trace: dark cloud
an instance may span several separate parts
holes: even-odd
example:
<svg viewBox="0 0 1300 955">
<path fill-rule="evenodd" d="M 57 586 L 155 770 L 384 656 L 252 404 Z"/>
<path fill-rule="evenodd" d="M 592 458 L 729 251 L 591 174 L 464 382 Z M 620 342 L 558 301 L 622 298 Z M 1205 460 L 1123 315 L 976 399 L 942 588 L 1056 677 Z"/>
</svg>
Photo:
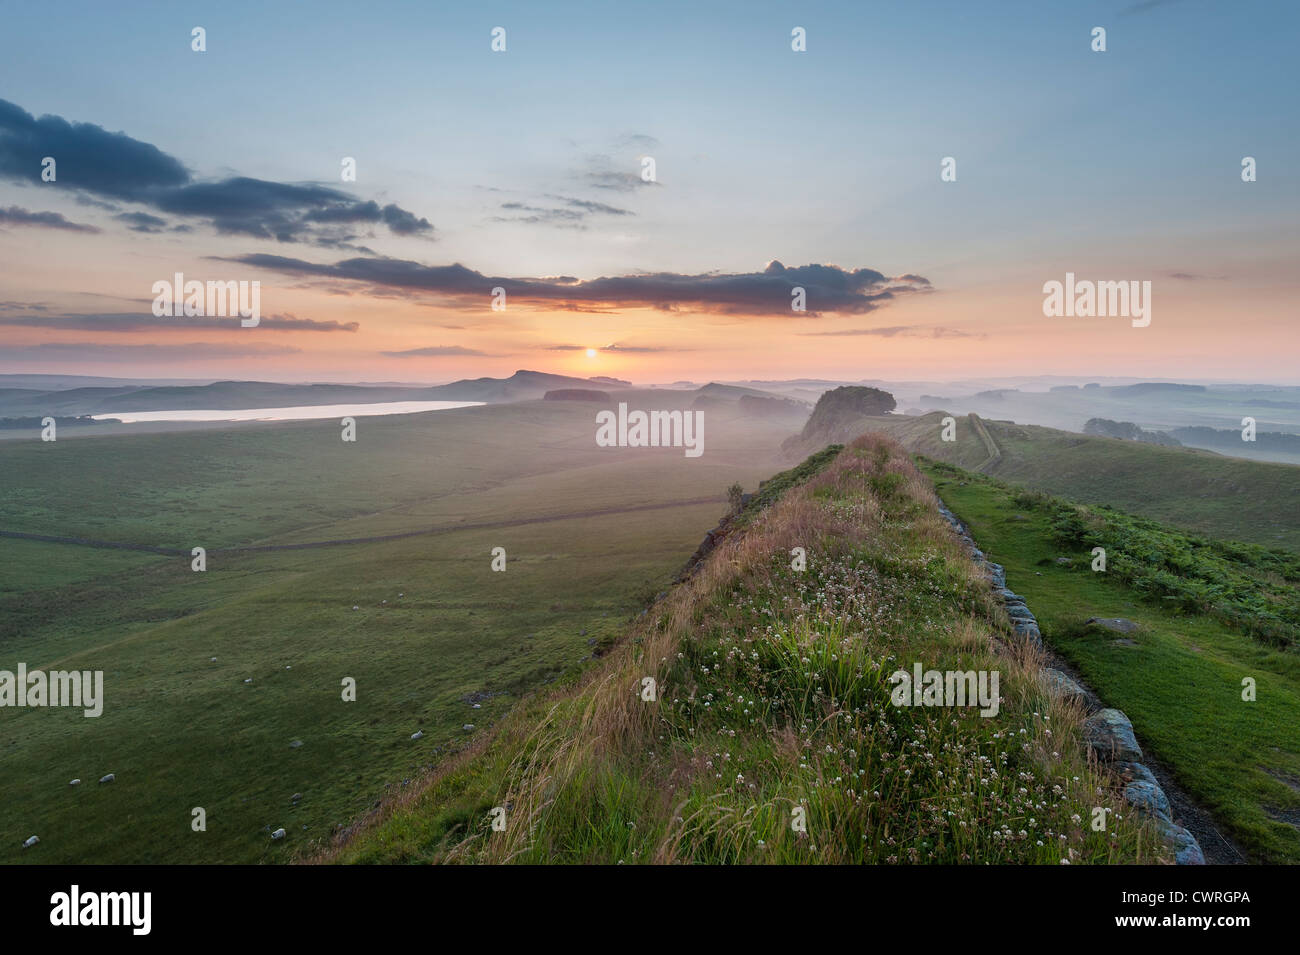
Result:
<svg viewBox="0 0 1300 955">
<path fill-rule="evenodd" d="M 112 218 L 118 221 L 124 222 L 130 230 L 143 233 L 156 233 L 164 231 L 167 225 L 166 220 L 142 212 L 131 212 L 116 215 Z"/>
<path fill-rule="evenodd" d="M 48 115 L 36 118 L 10 102 L 0 99 L 0 175 L 41 185 L 42 159 L 52 156 L 56 161 L 57 183 L 103 197 L 134 201 L 145 191 L 183 186 L 190 180 L 190 173 L 179 161 L 150 144 L 133 139 L 122 132 L 112 133 L 90 123 L 71 123 L 58 116 Z"/>
<path fill-rule="evenodd" d="M 383 351 L 379 353 L 386 357 L 400 358 L 411 357 L 464 356 L 489 357 L 484 352 L 459 346 L 432 346 L 399 351 Z"/>
<path fill-rule="evenodd" d="M 399 235 L 414 235 L 433 231 L 433 227 L 427 219 L 420 218 L 394 204 L 389 204 L 384 207 L 382 211 L 384 221 L 391 231 Z"/>
<path fill-rule="evenodd" d="M 299 349 L 288 346 L 262 343 L 233 344 L 196 342 L 181 344 L 48 343 L 5 348 L 4 358 L 8 361 L 103 361 L 114 362 L 136 360 L 163 361 L 175 362 L 179 361 L 236 358 L 274 357 L 297 353 Z"/>
<path fill-rule="evenodd" d="M 254 253 L 229 260 L 272 271 L 334 282 L 344 280 L 379 289 L 400 290 L 408 294 L 433 293 L 445 296 L 450 307 L 486 309 L 493 287 L 505 288 L 508 303 L 539 304 L 551 307 L 598 306 L 609 308 L 653 307 L 746 315 L 788 315 L 815 316 L 822 313 L 859 314 L 874 311 L 899 296 L 927 292 L 930 284 L 923 279 L 901 282 L 869 268 L 847 270 L 834 265 L 813 264 L 790 268 L 775 260 L 758 273 L 642 273 L 575 281 L 570 278 L 510 278 L 486 276 L 462 265 L 430 266 L 407 260 L 359 257 L 323 265 L 274 254 Z M 798 287 L 805 289 L 807 312 L 791 313 L 792 290 Z"/>
<path fill-rule="evenodd" d="M 149 311 L 93 313 L 48 313 L 43 310 L 39 314 L 31 315 L 0 314 L 0 326 L 109 332 L 164 329 L 191 330 L 198 328 L 231 328 L 233 319 L 227 317 L 211 316 L 179 317 L 156 317 Z M 339 323 L 333 320 L 317 320 L 298 317 L 290 313 L 261 317 L 258 327 L 264 329 L 303 331 L 333 331 L 356 332 L 360 327 L 358 322 Z M 0 304 L 0 313 L 7 312 Z"/>
<path fill-rule="evenodd" d="M 116 210 L 117 206 L 104 199 L 133 203 L 173 215 L 206 220 L 218 233 L 242 235 L 288 243 L 303 242 L 342 246 L 356 238 L 341 226 L 384 224 L 395 236 L 432 235 L 433 224 L 394 204 L 381 207 L 373 201 L 359 201 L 341 190 L 314 184 L 288 184 L 240 176 L 212 182 L 196 182 L 181 162 L 151 145 L 88 123 L 71 123 L 57 116 L 34 117 L 15 105 L 0 99 L 0 177 L 74 190 L 83 202 Z M 41 183 L 42 158 L 54 157 L 57 177 L 54 183 Z M 121 219 L 136 231 L 155 231 L 129 219 Z"/>
<path fill-rule="evenodd" d="M 98 234 L 101 230 L 93 226 L 72 222 L 59 213 L 47 211 L 41 212 L 33 212 L 16 206 L 12 206 L 7 209 L 0 208 L 0 227 L 11 226 L 33 227 L 84 233 Z"/>
</svg>

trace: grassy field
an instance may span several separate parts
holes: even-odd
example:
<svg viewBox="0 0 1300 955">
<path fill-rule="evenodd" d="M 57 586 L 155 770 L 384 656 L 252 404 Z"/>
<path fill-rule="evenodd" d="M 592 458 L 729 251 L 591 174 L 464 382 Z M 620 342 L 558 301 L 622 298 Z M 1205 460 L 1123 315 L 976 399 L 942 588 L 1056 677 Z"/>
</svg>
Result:
<svg viewBox="0 0 1300 955">
<path fill-rule="evenodd" d="M 968 416 L 956 416 L 956 441 L 941 441 L 942 412 L 913 417 L 893 416 L 863 419 L 863 427 L 886 431 L 915 453 L 1086 503 L 1106 504 L 1173 525 L 1223 538 L 1300 550 L 1300 466 L 1229 458 L 1199 449 L 1163 447 L 980 418 L 1001 454 L 994 461 Z"/>
<path fill-rule="evenodd" d="M 791 486 L 769 509 L 746 516 L 689 580 L 655 605 L 603 662 L 561 686 L 527 699 L 492 736 L 390 800 L 318 859 L 343 862 L 709 863 L 1117 863 L 1158 861 L 1166 856 L 1151 830 L 1114 801 L 1108 780 L 1087 763 L 1079 737 L 1080 710 L 1046 694 L 1035 649 L 1014 641 L 989 587 L 938 511 L 931 488 L 898 444 L 870 435 L 848 447 L 805 483 Z M 916 661 L 933 668 L 1001 672 L 1001 710 L 988 716 L 964 707 L 899 707 L 891 702 L 889 674 Z M 1093 832 L 1086 822 L 1098 804 L 1116 810 L 1110 832 Z M 793 547 L 806 548 L 807 569 L 791 566 Z"/>
<path fill-rule="evenodd" d="M 1007 586 L 1024 597 L 1036 615 L 1046 643 L 1071 662 L 1107 704 L 1121 709 L 1131 718 L 1142 745 L 1171 771 L 1179 785 L 1213 813 L 1220 826 L 1257 862 L 1298 863 L 1300 855 L 1300 654 L 1253 635 L 1235 613 L 1218 614 L 1208 605 L 1197 611 L 1162 592 L 1144 592 L 1122 568 L 1126 558 L 1141 566 L 1175 562 L 1196 548 L 1176 531 L 1166 529 L 1160 554 L 1126 553 L 1127 540 L 1140 549 L 1141 540 L 1110 532 L 1107 573 L 1093 573 L 1091 546 L 1064 544 L 1059 529 L 1058 506 L 1041 494 L 1033 494 L 932 461 L 926 468 L 943 500 L 966 523 L 989 558 L 1006 566 Z M 1248 557 L 1222 569 L 1224 581 L 1235 573 L 1256 581 L 1278 600 L 1296 601 L 1296 583 L 1259 562 L 1258 552 L 1246 549 Z M 1091 617 L 1123 617 L 1138 623 L 1138 630 L 1126 636 L 1085 623 Z M 1257 683 L 1255 702 L 1244 702 L 1242 680 L 1248 676 Z M 1122 532 L 1126 523 L 1119 517 L 1113 526 Z M 1110 523 L 1104 512 L 1096 512 L 1099 520 Z"/>
<path fill-rule="evenodd" d="M 751 490 L 776 470 L 773 451 L 789 429 L 717 408 L 706 413 L 705 454 L 690 460 L 678 449 L 599 449 L 594 444 L 594 409 L 587 403 L 533 402 L 358 421 L 357 444 L 342 443 L 336 423 L 313 422 L 152 434 L 1 443 L 0 529 L 173 548 L 208 547 L 208 570 L 194 574 L 188 557 L 0 538 L 0 668 L 104 670 L 106 708 L 97 720 L 66 709 L 0 709 L 0 838 L 5 862 L 283 862 L 368 811 L 379 799 L 473 740 L 529 691 L 577 670 L 662 588 L 725 510 L 725 489 L 735 481 Z M 439 532 L 374 543 L 241 553 L 224 548 L 398 534 L 434 528 Z M 506 572 L 490 570 L 493 547 L 506 548 Z M 356 679 L 357 702 L 343 702 L 341 680 Z M 194 807 L 206 809 L 207 832 L 191 830 Z M 671 396 L 640 396 L 644 407 L 668 407 Z M 17 848 L 33 833 L 42 840 L 34 850 Z M 282 826 L 288 838 L 273 843 L 269 833 Z"/>
</svg>

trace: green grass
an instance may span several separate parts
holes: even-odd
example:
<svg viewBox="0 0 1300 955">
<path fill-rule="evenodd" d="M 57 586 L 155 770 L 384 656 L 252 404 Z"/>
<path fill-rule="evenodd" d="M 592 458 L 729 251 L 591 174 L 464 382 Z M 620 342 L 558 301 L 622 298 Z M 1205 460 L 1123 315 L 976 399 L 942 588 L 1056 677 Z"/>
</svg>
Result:
<svg viewBox="0 0 1300 955">
<path fill-rule="evenodd" d="M 1238 459 L 1192 448 L 1169 448 L 981 418 L 1002 456 L 985 470 L 991 476 L 1087 504 L 1104 504 L 1201 534 L 1300 551 L 1300 466 Z M 980 468 L 990 457 L 984 444 L 966 416 L 956 416 L 956 442 L 941 441 L 941 412 L 914 417 L 895 416 L 863 419 L 863 429 L 885 430 L 914 452 L 971 470 Z"/>
<path fill-rule="evenodd" d="M 369 536 L 437 526 L 518 521 L 709 497 L 715 502 L 440 533 L 391 541 L 296 551 L 210 554 L 206 574 L 192 573 L 186 558 L 0 538 L 0 667 L 103 669 L 106 703 L 98 720 L 60 709 L 0 710 L 0 847 L 6 862 L 270 862 L 290 860 L 477 737 L 531 691 L 578 673 L 669 580 L 724 510 L 723 491 L 734 480 L 752 488 L 771 471 L 782 427 L 711 410 L 704 457 L 688 460 L 679 451 L 597 449 L 592 409 L 571 404 L 537 402 L 360 421 L 357 446 L 344 445 L 335 426 L 312 423 L 0 444 L 0 466 L 8 482 L 0 507 L 0 528 L 187 548 Z M 490 551 L 500 545 L 507 550 L 507 571 L 492 573 Z M 192 808 L 207 810 L 207 832 L 190 830 Z M 342 702 L 342 678 L 357 680 L 357 703 Z M 42 839 L 35 850 L 17 848 L 33 833 Z M 289 838 L 272 843 L 268 832 L 281 826 Z"/>
<path fill-rule="evenodd" d="M 932 461 L 925 466 L 943 500 L 966 523 L 989 558 L 1006 566 L 1007 586 L 1024 597 L 1038 618 L 1045 642 L 1071 662 L 1105 702 L 1129 715 L 1145 748 L 1169 768 L 1180 786 L 1211 811 L 1219 823 L 1257 862 L 1300 862 L 1300 831 L 1279 817 L 1300 809 L 1300 655 L 1259 640 L 1241 620 L 1207 612 L 1193 612 L 1183 600 L 1164 600 L 1134 587 L 1133 573 L 1092 573 L 1091 542 L 1064 545 L 1057 527 L 1063 503 Z M 1114 527 L 1143 529 L 1141 538 L 1113 542 L 1120 549 L 1159 542 L 1161 553 L 1145 565 L 1152 569 L 1172 555 L 1209 548 L 1224 573 L 1250 581 L 1260 580 L 1259 550 L 1217 543 L 1200 547 L 1186 535 L 1107 511 L 1101 513 Z M 1127 617 L 1140 625 L 1128 646 L 1119 634 L 1084 623 L 1093 617 Z M 1248 677 L 1257 682 L 1257 701 L 1242 701 L 1242 680 Z M 1293 582 L 1275 588 L 1288 602 L 1296 599 Z M 1056 563 L 1058 557 L 1070 558 L 1069 566 Z"/>
<path fill-rule="evenodd" d="M 985 581 L 963 552 L 901 448 L 870 438 L 847 447 L 830 462 L 809 462 L 803 484 L 788 478 L 781 498 L 711 553 L 696 576 L 676 589 L 631 630 L 606 662 L 576 683 L 526 699 L 489 741 L 422 780 L 414 791 L 390 800 L 324 859 L 343 862 L 716 863 L 1112 863 L 1156 861 L 1163 856 L 1149 828 L 1120 806 L 1110 833 L 1093 833 L 1087 823 L 1094 806 L 1115 804 L 1083 757 L 1076 713 L 1047 697 L 1030 650 L 1014 650 Z M 928 668 L 1001 671 L 1002 710 L 986 718 L 969 709 L 896 707 L 890 700 L 889 674 L 917 660 Z M 806 572 L 792 570 L 788 552 L 796 541 L 810 554 Z M 646 677 L 654 677 L 660 694 L 651 702 L 642 695 Z M 491 812 L 505 809 L 505 829 L 491 829 Z M 801 811 L 805 830 L 791 823 Z"/>
</svg>

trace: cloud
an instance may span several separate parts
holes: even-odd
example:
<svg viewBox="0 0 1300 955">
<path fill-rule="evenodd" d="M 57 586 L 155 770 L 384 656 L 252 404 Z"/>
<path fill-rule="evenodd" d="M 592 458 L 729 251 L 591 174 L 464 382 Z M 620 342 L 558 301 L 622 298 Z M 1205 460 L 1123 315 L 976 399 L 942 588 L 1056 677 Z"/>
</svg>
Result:
<svg viewBox="0 0 1300 955">
<path fill-rule="evenodd" d="M 612 343 L 604 346 L 595 346 L 566 344 L 543 346 L 546 350 L 555 351 L 579 351 L 586 352 L 590 347 L 599 352 L 618 352 L 632 354 L 679 353 L 693 350 L 674 347 L 650 346 L 635 346 Z"/>
<path fill-rule="evenodd" d="M 1165 272 L 1168 277 L 1178 280 L 1190 281 L 1209 280 L 1225 280 L 1229 277 L 1225 275 L 1207 275 L 1177 271 Z"/>
<path fill-rule="evenodd" d="M 166 220 L 142 212 L 130 212 L 116 215 L 112 218 L 118 221 L 124 222 L 131 231 L 146 233 L 158 233 L 164 231 L 167 225 Z"/>
<path fill-rule="evenodd" d="M 957 338 L 986 338 L 985 333 L 975 333 L 953 328 L 940 326 L 890 326 L 870 329 L 856 329 L 799 333 L 806 337 L 876 336 L 881 337 L 909 337 L 938 339 Z"/>
<path fill-rule="evenodd" d="M 96 227 L 69 221 L 62 214 L 54 212 L 32 212 L 17 206 L 12 206 L 7 209 L 0 208 L 0 226 L 14 226 L 33 227 L 85 233 L 98 233 L 102 231 Z"/>
<path fill-rule="evenodd" d="M 109 332 L 169 329 L 180 331 L 201 328 L 235 328 L 235 320 L 228 317 L 209 316 L 201 317 L 156 317 L 149 311 L 111 313 L 74 313 L 23 315 L 0 314 L 0 326 Z M 358 322 L 339 323 L 333 320 L 319 320 L 299 318 L 291 313 L 261 317 L 258 328 L 298 331 L 333 331 L 356 332 L 360 327 Z M 0 313 L 7 311 L 0 304 Z"/>
<path fill-rule="evenodd" d="M 1142 0 L 1120 11 L 1119 15 L 1124 16 L 1142 12 L 1159 7 L 1181 2 L 1181 0 Z"/>
<path fill-rule="evenodd" d="M 343 191 L 316 184 L 292 184 L 242 177 L 206 182 L 196 181 L 184 164 L 152 145 L 89 123 L 71 123 L 61 117 L 48 115 L 38 119 L 10 102 L 0 99 L 0 178 L 74 190 L 82 202 L 115 210 L 119 207 L 105 199 L 132 203 L 177 216 L 204 220 L 219 233 L 249 236 L 286 243 L 303 242 L 341 246 L 357 238 L 346 226 L 384 224 L 392 234 L 402 236 L 433 235 L 432 223 L 392 203 L 381 207 L 374 201 L 359 201 Z M 135 231 L 155 231 L 138 213 L 127 213 L 124 220 Z M 44 157 L 56 159 L 55 183 L 41 182 Z"/>
<path fill-rule="evenodd" d="M 379 353 L 386 357 L 400 358 L 411 357 L 462 356 L 491 357 L 482 351 L 456 346 L 433 346 L 399 351 L 383 351 Z"/>
<path fill-rule="evenodd" d="M 6 348 L 3 354 L 4 361 L 104 361 L 111 362 L 139 360 L 176 362 L 236 358 L 274 357 L 297 353 L 299 349 L 288 346 L 261 343 L 235 344 L 214 343 L 158 344 L 66 343 L 60 342 Z"/>
<path fill-rule="evenodd" d="M 572 228 L 585 228 L 585 220 L 591 215 L 626 216 L 636 215 L 632 211 L 596 201 L 551 194 L 546 194 L 543 199 L 562 204 L 560 208 L 534 205 L 524 201 L 514 200 L 500 203 L 500 208 L 507 211 L 529 213 L 526 215 L 493 217 L 493 221 L 555 225 Z"/>
<path fill-rule="evenodd" d="M 402 290 L 408 294 L 433 293 L 447 297 L 449 307 L 486 309 L 493 287 L 505 288 L 508 302 L 551 307 L 602 306 L 609 308 L 664 308 L 743 315 L 790 316 L 793 289 L 805 289 L 807 316 L 831 313 L 863 314 L 879 309 L 899 296 L 929 291 L 929 282 L 915 275 L 902 282 L 870 268 L 847 270 L 835 265 L 813 264 L 790 268 L 775 260 L 759 273 L 640 273 L 591 279 L 490 277 L 462 265 L 428 266 L 408 260 L 358 257 L 324 265 L 272 254 L 252 253 L 228 260 L 280 273 L 333 281 L 344 280 L 379 289 Z"/>
<path fill-rule="evenodd" d="M 97 196 L 131 200 L 150 190 L 180 187 L 189 181 L 191 175 L 180 162 L 152 145 L 133 139 L 122 132 L 112 133 L 90 123 L 71 123 L 59 116 L 47 115 L 37 119 L 12 103 L 0 99 L 0 175 L 41 184 L 42 160 L 46 157 L 56 158 L 57 184 L 70 186 Z"/>
</svg>

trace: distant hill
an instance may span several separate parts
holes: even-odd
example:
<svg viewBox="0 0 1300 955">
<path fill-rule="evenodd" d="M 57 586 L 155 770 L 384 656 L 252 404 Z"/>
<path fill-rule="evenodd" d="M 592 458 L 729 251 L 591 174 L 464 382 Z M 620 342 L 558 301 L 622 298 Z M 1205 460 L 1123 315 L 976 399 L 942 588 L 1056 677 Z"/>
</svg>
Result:
<svg viewBox="0 0 1300 955">
<path fill-rule="evenodd" d="M 741 396 L 738 403 L 741 413 L 747 416 L 758 417 L 770 417 L 778 415 L 799 416 L 807 415 L 811 409 L 806 403 L 786 398 L 774 396 L 759 396 L 746 394 Z"/>
<path fill-rule="evenodd" d="M 221 381 L 208 384 L 152 385 L 126 384 L 52 389 L 8 388 L 0 390 L 0 417 L 22 417 L 50 415 L 72 416 L 103 413 L 207 409 L 222 410 L 328 404 L 431 400 L 483 401 L 488 403 L 542 399 L 548 391 L 567 388 L 590 389 L 593 380 L 521 369 L 506 379 L 485 377 L 429 387 L 390 385 L 296 384 L 250 381 Z M 614 379 L 600 379 L 601 389 L 625 387 Z"/>
<path fill-rule="evenodd" d="M 1121 396 L 1143 396 L 1163 394 L 1185 393 L 1185 394 L 1206 392 L 1206 386 L 1199 385 L 1159 382 L 1149 382 L 1119 387 L 1111 389 L 1113 394 Z"/>
<path fill-rule="evenodd" d="M 1243 442 L 1241 429 L 1216 429 L 1205 427 L 1184 427 L 1175 429 L 1170 433 L 1181 442 L 1195 446 L 1216 449 L 1221 448 L 1229 453 L 1240 454 L 1249 443 Z M 1264 451 L 1273 451 L 1281 454 L 1300 455 L 1300 435 L 1276 432 L 1261 431 L 1256 434 L 1255 444 L 1258 449 Z"/>
<path fill-rule="evenodd" d="M 609 392 L 589 389 L 558 389 L 545 392 L 544 400 L 551 401 L 567 400 L 572 401 L 584 401 L 609 402 L 611 398 Z"/>
<path fill-rule="evenodd" d="M 1181 442 L 1165 432 L 1145 430 L 1133 422 L 1118 421 L 1102 418 L 1091 418 L 1086 422 L 1083 430 L 1084 434 L 1170 446 L 1180 446 Z"/>
<path fill-rule="evenodd" d="M 769 393 L 758 390 L 741 386 L 727 385 L 711 382 L 697 389 L 698 395 L 714 398 L 723 398 L 737 400 L 743 396 L 770 397 Z"/>
</svg>

